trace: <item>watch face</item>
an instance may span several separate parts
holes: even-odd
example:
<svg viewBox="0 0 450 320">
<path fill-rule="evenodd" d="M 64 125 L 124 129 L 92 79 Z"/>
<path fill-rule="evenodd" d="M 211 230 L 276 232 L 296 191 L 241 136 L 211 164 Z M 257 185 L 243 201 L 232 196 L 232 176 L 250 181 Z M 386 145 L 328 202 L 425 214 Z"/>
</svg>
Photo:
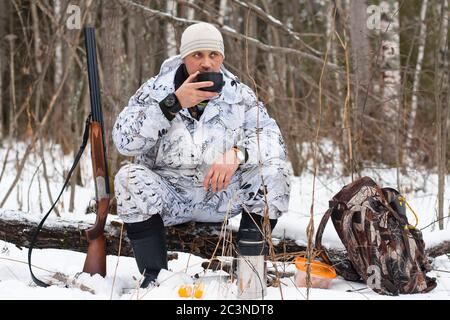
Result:
<svg viewBox="0 0 450 320">
<path fill-rule="evenodd" d="M 173 95 L 169 95 L 166 99 L 165 103 L 168 107 L 172 107 L 175 103 L 175 101 L 176 101 L 174 96 Z"/>
</svg>

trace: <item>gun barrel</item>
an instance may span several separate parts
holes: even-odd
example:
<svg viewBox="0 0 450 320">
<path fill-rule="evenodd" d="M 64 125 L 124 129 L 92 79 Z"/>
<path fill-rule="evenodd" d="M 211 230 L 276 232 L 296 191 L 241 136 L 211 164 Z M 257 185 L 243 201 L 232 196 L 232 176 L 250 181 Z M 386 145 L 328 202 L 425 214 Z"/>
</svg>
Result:
<svg viewBox="0 0 450 320">
<path fill-rule="evenodd" d="M 101 145 L 91 140 L 91 153 L 95 149 L 101 148 L 104 156 L 102 157 L 103 163 L 93 163 L 95 172 L 99 166 L 104 166 L 103 174 L 106 184 L 106 192 L 109 196 L 110 192 L 108 173 L 108 167 L 106 159 L 106 145 L 104 139 L 105 134 L 104 133 L 103 112 L 102 112 L 100 91 L 98 69 L 98 65 L 96 51 L 95 28 L 88 26 L 84 28 L 85 37 L 85 41 L 87 65 L 88 76 L 89 80 L 90 96 L 92 120 L 94 123 L 99 122 L 101 129 Z M 101 199 L 97 197 L 97 201 Z M 99 161 L 101 159 L 97 157 Z"/>
<path fill-rule="evenodd" d="M 101 105 L 100 89 L 99 84 L 98 65 L 96 51 L 95 29 L 92 27 L 85 27 L 85 42 L 87 62 L 87 67 L 89 82 L 90 93 L 90 97 L 92 112 L 92 120 L 101 123 L 103 126 L 103 121 Z"/>
</svg>

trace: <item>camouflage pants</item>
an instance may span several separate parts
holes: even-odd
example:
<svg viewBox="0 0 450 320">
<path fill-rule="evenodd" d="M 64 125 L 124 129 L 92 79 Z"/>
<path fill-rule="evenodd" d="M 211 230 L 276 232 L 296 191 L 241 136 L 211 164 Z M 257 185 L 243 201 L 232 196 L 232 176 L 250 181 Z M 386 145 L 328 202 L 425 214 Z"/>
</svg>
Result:
<svg viewBox="0 0 450 320">
<path fill-rule="evenodd" d="M 259 166 L 240 168 L 234 174 L 230 183 L 226 189 L 215 193 L 210 190 L 204 190 L 201 179 L 197 178 L 193 171 L 182 172 L 152 169 L 140 164 L 128 164 L 121 167 L 114 180 L 118 214 L 125 223 L 131 223 L 140 222 L 148 219 L 154 214 L 160 214 L 166 227 L 191 221 L 204 222 L 222 222 L 226 216 L 231 217 L 240 213 L 243 207 L 250 212 L 262 215 L 265 205 L 265 198 Z M 263 166 L 262 173 L 265 186 L 270 219 L 276 219 L 288 210 L 290 187 L 289 177 L 291 173 L 283 161 L 274 161 Z"/>
</svg>

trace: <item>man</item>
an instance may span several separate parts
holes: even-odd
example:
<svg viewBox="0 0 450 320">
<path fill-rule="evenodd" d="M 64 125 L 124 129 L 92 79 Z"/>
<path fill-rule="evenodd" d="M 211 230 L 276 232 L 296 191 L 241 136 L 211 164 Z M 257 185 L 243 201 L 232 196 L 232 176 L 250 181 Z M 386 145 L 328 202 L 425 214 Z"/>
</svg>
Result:
<svg viewBox="0 0 450 320">
<path fill-rule="evenodd" d="M 250 88 L 243 84 L 222 65 L 225 56 L 222 35 L 213 25 L 205 23 L 190 25 L 182 34 L 180 54 L 167 60 L 162 64 L 160 73 L 142 85 L 117 118 L 113 131 L 113 140 L 120 153 L 129 156 L 135 156 L 135 162 L 121 167 L 114 180 L 118 213 L 125 224 L 139 270 L 145 277 L 141 287 L 145 287 L 156 278 L 160 270 L 167 267 L 167 251 L 164 227 L 192 221 L 205 222 L 220 222 L 229 217 L 242 213 L 240 230 L 244 228 L 260 232 L 267 197 L 268 213 L 272 228 L 280 216 L 288 210 L 290 186 L 284 143 L 277 125 L 269 116 L 264 106 L 258 102 Z M 206 91 L 216 82 L 206 81 L 196 82 L 197 75 L 207 72 L 217 72 L 223 76 L 223 87 L 214 92 Z"/>
</svg>

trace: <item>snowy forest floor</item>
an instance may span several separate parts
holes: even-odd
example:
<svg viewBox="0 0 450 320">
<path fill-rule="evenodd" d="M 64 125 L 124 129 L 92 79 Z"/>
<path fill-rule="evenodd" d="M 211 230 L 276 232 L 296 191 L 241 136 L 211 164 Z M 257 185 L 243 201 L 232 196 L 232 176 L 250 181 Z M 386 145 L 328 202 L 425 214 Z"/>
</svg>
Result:
<svg viewBox="0 0 450 320">
<path fill-rule="evenodd" d="M 160 286 L 147 289 L 137 289 L 137 280 L 140 276 L 134 258 L 107 256 L 108 269 L 106 278 L 79 273 L 84 263 L 85 254 L 73 251 L 50 249 L 33 251 L 34 273 L 44 281 L 52 281 L 56 284 L 48 288 L 36 287 L 32 281 L 26 262 L 28 250 L 19 248 L 5 239 L 0 239 L 0 299 L 155 299 L 159 300 L 182 299 L 177 295 L 180 284 L 192 282 L 195 274 L 205 283 L 205 291 L 202 299 L 236 299 L 237 287 L 235 282 L 230 283 L 223 272 L 204 271 L 201 265 L 204 259 L 188 253 L 178 253 L 178 259 L 169 261 L 169 271 L 160 274 Z M 339 277 L 333 280 L 331 289 L 312 289 L 310 299 L 314 300 L 325 299 L 371 300 L 384 299 L 450 299 L 450 256 L 445 255 L 432 259 L 433 270 L 428 275 L 437 278 L 438 286 L 431 293 L 390 297 L 378 295 L 368 288 L 355 292 L 346 292 L 367 287 L 362 284 L 346 281 Z M 282 216 L 273 233 L 275 239 L 285 238 L 295 239 L 299 245 L 306 245 L 306 231 L 312 199 L 312 172 L 305 171 L 300 177 L 293 177 L 289 212 Z M 13 210 L 29 212 L 42 217 L 50 206 L 42 174 L 42 159 L 32 155 L 27 163 L 19 181 L 4 206 L 0 210 Z M 409 171 L 400 177 L 401 188 L 409 203 L 419 215 L 419 229 L 436 220 L 437 204 L 437 174 L 418 169 Z M 70 192 L 66 191 L 58 208 L 64 219 L 92 222 L 93 215 L 85 215 L 86 209 L 95 194 L 90 165 L 89 150 L 85 151 L 81 164 L 84 187 L 76 186 L 74 212 L 68 212 Z M 342 176 L 340 168 L 331 164 L 317 176 L 314 204 L 314 215 L 316 229 L 328 205 L 328 200 L 346 184 L 350 182 L 350 178 Z M 58 193 L 64 180 L 64 173 L 70 166 L 73 156 L 63 156 L 57 145 L 50 145 L 45 154 L 47 172 L 53 199 Z M 265 299 L 306 300 L 306 290 L 295 286 L 293 277 L 281 279 L 281 288 L 269 287 Z M 16 156 L 19 160 L 24 150 L 24 144 L 18 144 L 8 156 L 4 175 L 0 183 L 0 202 L 14 180 Z M 439 231 L 436 223 L 422 231 L 427 248 L 450 239 L 449 222 L 446 218 L 444 230 Z M 383 186 L 397 187 L 396 169 L 367 169 L 363 174 L 372 177 Z M 330 222 L 324 233 L 323 244 L 329 248 L 344 248 Z M 445 209 L 447 216 L 450 203 L 450 176 L 446 176 Z M 295 271 L 295 266 L 291 263 L 278 266 L 283 271 Z M 237 228 L 240 217 L 231 218 L 232 227 Z M 5 148 L 0 148 L 0 159 L 4 160 L 6 153 Z M 325 142 L 325 150 L 332 152 L 331 146 Z M 50 219 L 53 223 L 58 220 L 53 214 Z M 410 221 L 414 221 L 412 214 L 408 213 Z"/>
</svg>

